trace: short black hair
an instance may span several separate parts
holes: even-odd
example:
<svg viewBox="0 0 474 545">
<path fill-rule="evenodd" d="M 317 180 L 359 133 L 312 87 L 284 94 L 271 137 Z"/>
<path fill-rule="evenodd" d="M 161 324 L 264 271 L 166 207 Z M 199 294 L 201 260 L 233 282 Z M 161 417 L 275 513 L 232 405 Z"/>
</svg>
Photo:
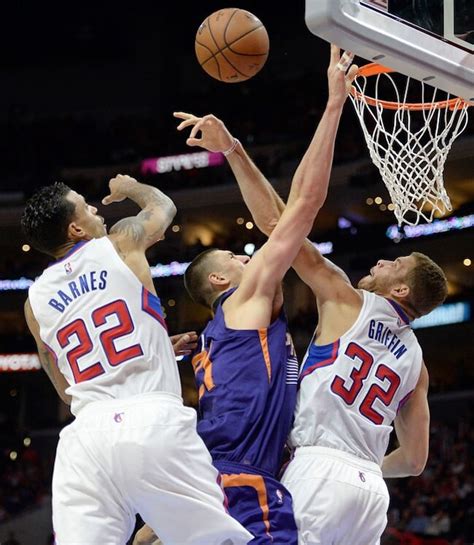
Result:
<svg viewBox="0 0 474 545">
<path fill-rule="evenodd" d="M 214 292 L 207 278 L 211 270 L 213 264 L 211 258 L 212 254 L 218 251 L 214 248 L 203 251 L 195 258 L 193 260 L 184 273 L 184 282 L 187 292 L 194 301 L 211 309 Z"/>
<path fill-rule="evenodd" d="M 57 182 L 51 185 L 43 187 L 32 196 L 27 202 L 24 209 L 21 220 L 21 227 L 26 238 L 33 248 L 50 255 L 54 255 L 55 250 L 67 241 L 67 229 L 75 214 L 75 205 L 65 198 L 72 189 L 62 182 Z"/>
</svg>

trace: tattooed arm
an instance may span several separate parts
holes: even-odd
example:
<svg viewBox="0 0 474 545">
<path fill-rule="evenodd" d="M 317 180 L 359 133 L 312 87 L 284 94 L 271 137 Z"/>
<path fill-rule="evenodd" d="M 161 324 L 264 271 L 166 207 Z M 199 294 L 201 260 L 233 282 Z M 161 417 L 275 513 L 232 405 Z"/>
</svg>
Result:
<svg viewBox="0 0 474 545">
<path fill-rule="evenodd" d="M 101 201 L 106 205 L 115 202 L 120 202 L 127 198 L 131 199 L 142 209 L 137 216 L 124 218 L 116 223 L 110 230 L 109 235 L 114 244 L 119 245 L 122 252 L 139 250 L 144 251 L 161 239 L 176 214 L 176 208 L 172 200 L 155 187 L 139 183 L 129 176 L 119 174 L 109 182 L 110 194 Z"/>
<path fill-rule="evenodd" d="M 71 397 L 64 392 L 70 386 L 60 371 L 54 357 L 40 338 L 40 329 L 32 311 L 31 306 L 27 298 L 24 309 L 27 324 L 36 342 L 40 361 L 41 364 L 51 381 L 62 401 L 68 405 L 71 403 Z"/>
</svg>

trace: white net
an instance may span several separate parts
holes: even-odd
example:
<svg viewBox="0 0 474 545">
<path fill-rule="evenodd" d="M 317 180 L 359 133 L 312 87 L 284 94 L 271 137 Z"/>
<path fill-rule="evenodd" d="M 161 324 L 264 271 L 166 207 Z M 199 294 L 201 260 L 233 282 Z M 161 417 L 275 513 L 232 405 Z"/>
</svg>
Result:
<svg viewBox="0 0 474 545">
<path fill-rule="evenodd" d="M 440 100 L 438 90 L 422 82 L 403 76 L 406 81 L 401 83 L 385 71 L 371 77 L 363 76 L 364 69 L 356 79 L 350 96 L 360 121 L 372 161 L 378 168 L 394 205 L 394 212 L 399 224 L 417 225 L 421 219 L 431 222 L 437 212 L 443 214 L 452 209 L 450 200 L 444 186 L 443 176 L 445 162 L 453 142 L 466 126 L 468 119 L 468 104 L 460 99 L 448 96 Z M 395 96 L 392 102 L 379 98 L 379 92 Z M 415 104 L 407 101 L 414 94 L 421 101 Z"/>
</svg>

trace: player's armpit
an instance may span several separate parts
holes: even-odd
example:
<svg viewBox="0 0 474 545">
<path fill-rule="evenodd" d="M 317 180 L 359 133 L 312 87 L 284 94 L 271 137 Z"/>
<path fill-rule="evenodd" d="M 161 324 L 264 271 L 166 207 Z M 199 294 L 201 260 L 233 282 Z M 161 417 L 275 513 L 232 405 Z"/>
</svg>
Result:
<svg viewBox="0 0 474 545">
<path fill-rule="evenodd" d="M 70 386 L 58 368 L 55 359 L 41 339 L 39 326 L 34 316 L 29 300 L 27 299 L 25 303 L 24 311 L 27 324 L 32 334 L 36 341 L 39 359 L 41 364 L 51 381 L 62 401 L 68 405 L 71 405 L 71 397 L 64 392 Z"/>
</svg>

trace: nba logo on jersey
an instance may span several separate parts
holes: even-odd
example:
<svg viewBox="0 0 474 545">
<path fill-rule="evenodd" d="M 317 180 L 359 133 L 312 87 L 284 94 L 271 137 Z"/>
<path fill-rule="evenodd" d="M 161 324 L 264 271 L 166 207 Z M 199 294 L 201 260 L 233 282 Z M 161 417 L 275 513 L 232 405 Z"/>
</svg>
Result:
<svg viewBox="0 0 474 545">
<path fill-rule="evenodd" d="M 72 268 L 70 262 L 66 262 L 68 263 L 65 263 L 64 267 L 66 274 L 71 274 L 72 272 Z"/>
<path fill-rule="evenodd" d="M 280 505 L 283 503 L 283 494 L 281 490 L 277 488 L 276 493 L 278 500 L 277 500 Z"/>
</svg>

